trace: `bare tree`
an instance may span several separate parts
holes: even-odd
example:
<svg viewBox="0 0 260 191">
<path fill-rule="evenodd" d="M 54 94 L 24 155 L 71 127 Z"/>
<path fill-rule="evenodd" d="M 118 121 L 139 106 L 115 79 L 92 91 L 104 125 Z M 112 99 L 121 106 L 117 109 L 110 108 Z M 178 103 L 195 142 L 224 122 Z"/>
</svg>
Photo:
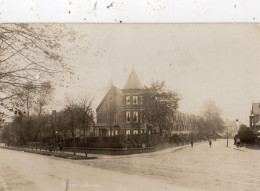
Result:
<svg viewBox="0 0 260 191">
<path fill-rule="evenodd" d="M 37 90 L 36 94 L 36 105 L 35 109 L 37 110 L 38 115 L 41 115 L 44 111 L 44 107 L 51 101 L 54 90 L 54 88 L 51 83 L 50 81 L 45 81 L 47 82 L 42 82 L 40 86 Z"/>
<path fill-rule="evenodd" d="M 85 154 L 87 158 L 87 146 L 86 135 L 86 131 L 89 130 L 90 123 L 93 121 L 93 113 L 92 104 L 94 99 L 87 95 L 87 96 L 80 98 L 78 102 L 77 103 L 77 117 L 79 121 L 81 128 L 83 128 L 84 141 L 85 147 Z"/>
<path fill-rule="evenodd" d="M 42 133 L 43 127 L 45 123 L 45 121 L 43 117 L 44 111 L 44 107 L 51 101 L 52 97 L 52 96 L 54 89 L 51 83 L 51 82 L 47 81 L 49 82 L 45 82 L 41 83 L 40 87 L 41 88 L 37 89 L 36 96 L 36 100 L 35 105 L 38 116 L 37 119 L 38 117 L 37 123 L 39 132 L 40 144 L 40 151 L 42 147 Z"/>
<path fill-rule="evenodd" d="M 14 111 L 26 113 L 26 114 L 28 118 L 30 116 L 30 112 L 32 109 L 35 102 L 36 88 L 33 84 L 32 82 L 27 82 L 19 91 L 19 93 L 17 93 L 17 98 L 13 103 L 12 101 Z"/>
<path fill-rule="evenodd" d="M 76 144 L 75 140 L 76 136 L 75 132 L 77 123 L 76 115 L 77 111 L 77 106 L 75 98 L 71 97 L 67 97 L 66 99 L 65 112 L 68 113 L 69 118 L 68 120 L 68 124 L 70 131 L 72 135 L 73 141 L 73 150 L 75 156 L 76 154 Z"/>
<path fill-rule="evenodd" d="M 59 132 L 61 133 L 63 142 L 63 147 L 65 147 L 66 142 L 65 141 L 67 137 L 68 131 L 69 130 L 71 129 L 69 128 L 70 122 L 70 114 L 68 110 L 66 109 L 63 110 L 58 113 L 57 121 L 56 124 Z M 64 151 L 64 150 L 63 148 L 63 153 Z"/>
<path fill-rule="evenodd" d="M 94 99 L 88 95 L 84 96 L 86 97 L 74 98 L 76 97 L 67 96 L 66 98 L 66 102 L 64 111 L 61 111 L 60 114 L 59 126 L 62 128 L 63 135 L 65 135 L 66 131 L 68 130 L 71 132 L 73 140 L 73 146 L 74 156 L 76 153 L 75 149 L 76 145 L 75 141 L 76 137 L 76 129 L 80 130 L 80 134 L 82 129 L 83 131 L 84 140 L 85 154 L 87 158 L 87 146 L 86 135 L 89 130 L 90 125 L 93 121 L 94 116 L 93 112 L 92 105 Z"/>
<path fill-rule="evenodd" d="M 217 132 L 222 132 L 224 127 L 223 124 L 224 123 L 222 118 L 221 115 L 221 109 L 217 107 L 215 102 L 210 100 L 206 101 L 205 101 L 203 105 L 203 109 L 202 113 L 205 120 L 205 124 L 208 132 L 212 134 L 213 132 L 213 134 Z"/>
<path fill-rule="evenodd" d="M 17 96 L 22 88 L 24 88 L 25 84 L 31 83 L 35 87 L 39 87 L 46 78 L 52 77 L 61 72 L 71 72 L 70 68 L 63 62 L 63 58 L 59 53 L 61 46 L 59 41 L 63 36 L 62 30 L 58 30 L 49 25 L 11 24 L 1 24 L 0 27 L 0 107 L 4 108 L 9 107 L 9 100 L 13 101 L 17 99 Z"/>
</svg>

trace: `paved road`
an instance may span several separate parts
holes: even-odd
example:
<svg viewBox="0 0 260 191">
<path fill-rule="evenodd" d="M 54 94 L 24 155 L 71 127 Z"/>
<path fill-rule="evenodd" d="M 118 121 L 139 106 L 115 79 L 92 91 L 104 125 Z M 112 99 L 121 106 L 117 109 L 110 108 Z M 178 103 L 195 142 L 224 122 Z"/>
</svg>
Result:
<svg viewBox="0 0 260 191">
<path fill-rule="evenodd" d="M 213 142 L 212 148 L 206 143 L 195 145 L 194 148 L 188 147 L 172 148 L 152 153 L 131 155 L 129 156 L 99 156 L 100 158 L 96 160 L 82 161 L 73 161 L 51 157 L 15 151 L 0 149 L 0 191 L 13 191 L 24 190 L 28 191 L 47 190 L 116 190 L 192 190 L 202 190 L 221 191 L 225 190 L 246 191 L 255 191 L 260 190 L 260 150 L 253 150 L 245 148 L 237 149 L 232 146 L 227 148 L 225 140 Z"/>
</svg>

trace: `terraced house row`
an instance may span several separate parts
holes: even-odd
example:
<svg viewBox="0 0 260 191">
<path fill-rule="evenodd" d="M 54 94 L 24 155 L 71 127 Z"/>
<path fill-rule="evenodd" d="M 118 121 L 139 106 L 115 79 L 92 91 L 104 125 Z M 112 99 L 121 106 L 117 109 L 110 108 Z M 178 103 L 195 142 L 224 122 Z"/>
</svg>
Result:
<svg viewBox="0 0 260 191">
<path fill-rule="evenodd" d="M 138 77 L 134 68 L 133 68 L 123 89 L 118 88 L 112 85 L 108 92 L 98 106 L 96 110 L 97 118 L 97 122 L 94 126 L 95 136 L 112 136 L 121 134 L 122 135 L 140 134 L 145 133 L 151 134 L 154 133 L 158 133 L 158 128 L 147 128 L 147 125 L 143 118 L 143 99 L 142 95 L 144 88 Z M 198 127 L 197 124 L 201 118 L 193 115 L 188 115 L 181 113 L 177 112 L 172 118 L 173 122 L 172 133 L 186 133 L 192 131 L 196 131 Z"/>
</svg>

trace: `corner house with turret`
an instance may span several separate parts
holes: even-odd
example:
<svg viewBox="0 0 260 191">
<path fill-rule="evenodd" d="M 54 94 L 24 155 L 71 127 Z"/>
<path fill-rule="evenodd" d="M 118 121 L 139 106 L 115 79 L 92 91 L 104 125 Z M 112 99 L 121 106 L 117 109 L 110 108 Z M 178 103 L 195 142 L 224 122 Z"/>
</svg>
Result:
<svg viewBox="0 0 260 191">
<path fill-rule="evenodd" d="M 97 118 L 97 123 L 94 127 L 95 131 L 95 136 L 112 136 L 121 134 L 122 135 L 140 134 L 145 133 L 145 124 L 142 119 L 143 102 L 142 98 L 143 86 L 140 81 L 134 69 L 133 68 L 123 89 L 120 89 L 114 86 L 111 87 L 101 102 L 98 106 L 96 110 Z"/>
<path fill-rule="evenodd" d="M 158 133 L 159 129 L 155 127 L 151 128 L 146 128 L 146 124 L 143 118 L 143 99 L 142 95 L 144 89 L 134 69 L 133 68 L 123 89 L 120 89 L 114 86 L 111 87 L 101 102 L 98 106 L 96 110 L 97 118 L 97 123 L 94 127 L 95 132 L 95 136 L 109 136 L 120 135 L 127 135 L 147 133 L 149 134 Z M 173 125 L 171 131 L 172 134 L 178 134 L 180 133 L 185 134 L 190 132 L 194 132 L 198 131 L 198 124 L 203 120 L 202 117 L 176 112 L 172 120 Z"/>
</svg>

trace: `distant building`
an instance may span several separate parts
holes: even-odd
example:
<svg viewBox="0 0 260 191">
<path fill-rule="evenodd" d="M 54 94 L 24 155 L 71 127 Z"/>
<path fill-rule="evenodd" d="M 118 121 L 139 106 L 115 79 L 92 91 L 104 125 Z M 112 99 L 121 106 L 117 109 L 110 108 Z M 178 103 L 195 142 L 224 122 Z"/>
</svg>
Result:
<svg viewBox="0 0 260 191">
<path fill-rule="evenodd" d="M 229 119 L 225 120 L 224 125 L 224 129 L 225 127 L 224 133 L 221 135 L 225 137 L 226 135 L 227 132 L 229 137 L 233 137 L 237 134 L 239 129 L 239 124 L 238 126 L 235 120 L 231 121 L 233 120 L 227 120 Z"/>
<path fill-rule="evenodd" d="M 121 134 L 125 135 L 145 133 L 145 124 L 142 118 L 142 97 L 143 87 L 134 69 L 133 68 L 123 89 L 122 90 L 114 86 L 111 87 L 101 102 L 98 106 L 96 110 L 97 116 L 97 123 L 94 127 L 96 136 L 111 136 Z"/>
<path fill-rule="evenodd" d="M 252 103 L 252 108 L 251 113 L 249 117 L 249 124 L 250 128 L 254 129 L 255 130 L 259 130 L 260 128 L 260 103 Z"/>
<path fill-rule="evenodd" d="M 171 134 L 177 133 L 175 134 L 184 133 L 197 132 L 199 127 L 199 123 L 200 123 L 202 119 L 203 121 L 202 117 L 193 115 L 191 115 L 179 112 L 176 112 L 174 115 L 173 122 L 173 126 Z"/>
</svg>

